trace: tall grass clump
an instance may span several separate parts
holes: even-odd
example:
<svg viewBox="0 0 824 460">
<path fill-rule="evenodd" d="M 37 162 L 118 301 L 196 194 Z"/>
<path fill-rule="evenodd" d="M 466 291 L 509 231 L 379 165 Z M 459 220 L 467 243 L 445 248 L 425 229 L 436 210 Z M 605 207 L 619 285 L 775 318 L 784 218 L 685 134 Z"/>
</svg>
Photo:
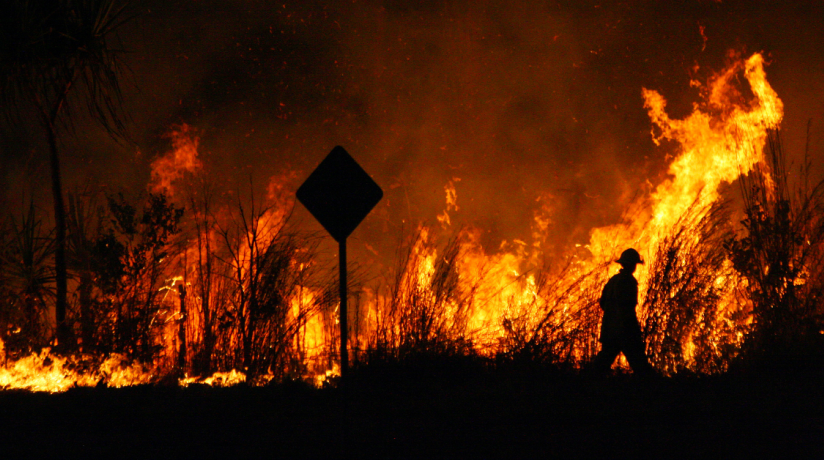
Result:
<svg viewBox="0 0 824 460">
<path fill-rule="evenodd" d="M 397 267 L 392 278 L 381 295 L 377 296 L 374 330 L 368 340 L 367 361 L 404 360 L 415 357 L 443 355 L 466 355 L 474 353 L 467 323 L 473 304 L 472 286 L 460 281 L 458 265 L 462 254 L 462 242 L 459 236 L 451 238 L 439 253 L 428 240 L 425 231 L 420 231 L 399 248 Z"/>
<path fill-rule="evenodd" d="M 724 242 L 730 235 L 729 210 L 727 203 L 717 202 L 706 206 L 694 204 L 682 215 L 672 229 L 660 240 L 648 271 L 647 289 L 641 311 L 646 312 L 644 327 L 648 355 L 654 367 L 667 376 L 686 370 L 704 373 L 713 373 L 725 370 L 737 349 L 736 339 L 742 331 L 744 314 L 731 297 L 736 278 L 726 257 Z"/>
<path fill-rule="evenodd" d="M 207 186 L 190 195 L 189 201 L 193 216 L 182 238 L 177 271 L 183 287 L 178 314 L 177 367 L 191 375 L 206 375 L 215 371 L 242 370 L 250 381 L 259 376 L 278 379 L 300 376 L 306 372 L 304 341 L 300 340 L 307 321 L 319 312 L 320 298 L 314 285 L 318 269 L 315 258 L 318 239 L 287 229 L 291 208 L 280 202 L 257 199 L 253 194 L 245 202 L 239 197 L 232 203 L 221 203 Z"/>
<path fill-rule="evenodd" d="M 769 132 L 767 147 L 768 159 L 740 181 L 744 203 L 743 231 L 726 242 L 729 256 L 736 270 L 747 281 L 742 287 L 749 301 L 752 312 L 752 327 L 746 337 L 743 356 L 747 361 L 780 362 L 789 359 L 801 359 L 812 352 L 821 353 L 822 303 L 824 296 L 824 181 L 810 186 L 811 161 L 807 150 L 797 183 L 790 182 L 791 172 L 787 166 L 779 131 Z"/>
<path fill-rule="evenodd" d="M 600 322 L 600 310 L 598 304 L 600 289 L 606 276 L 607 266 L 599 264 L 596 268 L 585 268 L 570 258 L 557 272 L 546 266 L 539 268 L 534 275 L 534 285 L 529 287 L 533 294 L 525 301 L 511 302 L 502 320 L 502 335 L 499 341 L 498 360 L 558 365 L 567 368 L 578 366 L 597 352 L 598 329 Z"/>
</svg>

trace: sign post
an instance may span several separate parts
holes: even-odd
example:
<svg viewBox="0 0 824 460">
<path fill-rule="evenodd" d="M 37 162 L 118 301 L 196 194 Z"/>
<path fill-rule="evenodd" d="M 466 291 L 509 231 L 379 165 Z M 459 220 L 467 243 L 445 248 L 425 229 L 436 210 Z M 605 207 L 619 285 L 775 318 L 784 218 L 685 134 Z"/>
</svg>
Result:
<svg viewBox="0 0 824 460">
<path fill-rule="evenodd" d="M 339 293 L 340 297 L 339 310 L 340 342 L 340 355 L 341 377 L 345 376 L 348 371 L 348 351 L 347 347 L 348 341 L 348 311 L 347 304 L 348 298 L 347 269 L 346 246 L 346 240 L 339 241 Z"/>
<path fill-rule="evenodd" d="M 341 375 L 345 376 L 348 371 L 348 352 L 347 347 L 348 331 L 347 302 L 346 239 L 380 200 L 383 195 L 381 188 L 371 178 L 341 146 L 336 146 L 309 176 L 296 192 L 297 198 L 339 244 L 340 316 L 340 359 Z"/>
</svg>

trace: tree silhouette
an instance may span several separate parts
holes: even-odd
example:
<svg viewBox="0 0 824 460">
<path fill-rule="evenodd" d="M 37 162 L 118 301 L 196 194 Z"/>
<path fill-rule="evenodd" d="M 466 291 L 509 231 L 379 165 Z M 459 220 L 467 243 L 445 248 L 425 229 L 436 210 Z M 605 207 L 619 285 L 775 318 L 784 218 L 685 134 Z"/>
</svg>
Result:
<svg viewBox="0 0 824 460">
<path fill-rule="evenodd" d="M 126 138 L 120 81 L 124 68 L 119 58 L 123 51 L 109 46 L 108 38 L 129 18 L 124 18 L 124 6 L 117 0 L 4 0 L 0 5 L 0 70 L 0 102 L 7 122 L 19 122 L 33 108 L 46 136 L 49 150 L 55 226 L 55 273 L 56 293 L 55 308 L 58 344 L 62 347 L 68 345 L 70 330 L 66 320 L 67 290 L 66 241 L 66 220 L 61 181 L 59 142 L 61 135 L 71 132 L 79 110 L 84 110 L 115 138 Z"/>
</svg>

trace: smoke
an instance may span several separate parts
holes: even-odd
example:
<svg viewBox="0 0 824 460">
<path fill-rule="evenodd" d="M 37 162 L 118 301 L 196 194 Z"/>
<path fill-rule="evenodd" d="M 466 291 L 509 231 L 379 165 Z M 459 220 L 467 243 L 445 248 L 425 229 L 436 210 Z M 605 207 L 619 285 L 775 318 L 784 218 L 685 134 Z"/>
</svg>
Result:
<svg viewBox="0 0 824 460">
<path fill-rule="evenodd" d="M 171 149 L 166 135 L 172 125 L 187 124 L 201 134 L 198 148 L 205 175 L 228 190 L 244 186 L 251 175 L 262 189 L 273 176 L 285 177 L 293 191 L 335 144 L 344 146 L 384 189 L 385 198 L 352 236 L 391 256 L 400 230 L 424 221 L 434 225 L 447 207 L 445 185 L 452 183 L 456 207 L 448 212 L 452 228 L 475 226 L 482 230 L 481 244 L 493 252 L 503 240 L 531 239 L 537 210 L 550 238 L 557 247 L 586 242 L 591 228 L 615 223 L 634 194 L 664 180 L 673 146 L 654 146 L 640 89 L 646 87 L 666 95 L 673 118 L 688 114 L 699 93 L 689 81 L 706 79 L 724 65 L 729 50 L 765 51 L 772 62 L 767 76 L 786 104 L 787 151 L 803 151 L 807 119 L 820 120 L 824 104 L 822 5 L 814 1 L 792 3 L 739 1 L 645 2 L 411 1 L 167 1 L 151 0 L 132 6 L 137 16 L 120 34 L 136 90 L 128 89 L 127 100 L 136 145 L 115 145 L 85 120 L 78 121 L 79 136 L 66 140 L 66 174 L 69 185 L 89 178 L 143 190 L 151 179 L 151 164 Z M 27 154 L 11 147 L 3 149 L 4 169 L 20 170 Z M 320 229 L 299 205 L 294 216 L 305 227 Z M 41 140 L 14 142 L 37 151 L 46 159 Z"/>
</svg>

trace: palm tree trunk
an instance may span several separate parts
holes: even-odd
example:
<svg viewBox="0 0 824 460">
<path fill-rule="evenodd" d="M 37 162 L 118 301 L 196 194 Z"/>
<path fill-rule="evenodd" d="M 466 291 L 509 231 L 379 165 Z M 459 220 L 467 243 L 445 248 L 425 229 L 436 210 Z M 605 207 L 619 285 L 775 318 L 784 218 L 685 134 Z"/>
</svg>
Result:
<svg viewBox="0 0 824 460">
<path fill-rule="evenodd" d="M 61 176 L 55 125 L 51 120 L 46 126 L 49 147 L 55 223 L 55 266 L 56 296 L 55 313 L 57 329 L 57 346 L 64 349 L 68 346 L 69 330 L 66 320 L 67 300 L 66 234 L 66 225 L 65 210 L 62 192 Z"/>
<path fill-rule="evenodd" d="M 55 272 L 56 292 L 55 315 L 57 330 L 57 349 L 65 349 L 69 344 L 69 329 L 66 321 L 67 299 L 66 227 L 66 218 L 64 202 L 62 192 L 62 186 L 57 139 L 57 123 L 67 97 L 73 85 L 76 72 L 74 72 L 66 82 L 54 103 L 47 105 L 37 94 L 35 100 L 40 114 L 42 123 L 47 135 L 51 172 L 55 225 Z"/>
</svg>

